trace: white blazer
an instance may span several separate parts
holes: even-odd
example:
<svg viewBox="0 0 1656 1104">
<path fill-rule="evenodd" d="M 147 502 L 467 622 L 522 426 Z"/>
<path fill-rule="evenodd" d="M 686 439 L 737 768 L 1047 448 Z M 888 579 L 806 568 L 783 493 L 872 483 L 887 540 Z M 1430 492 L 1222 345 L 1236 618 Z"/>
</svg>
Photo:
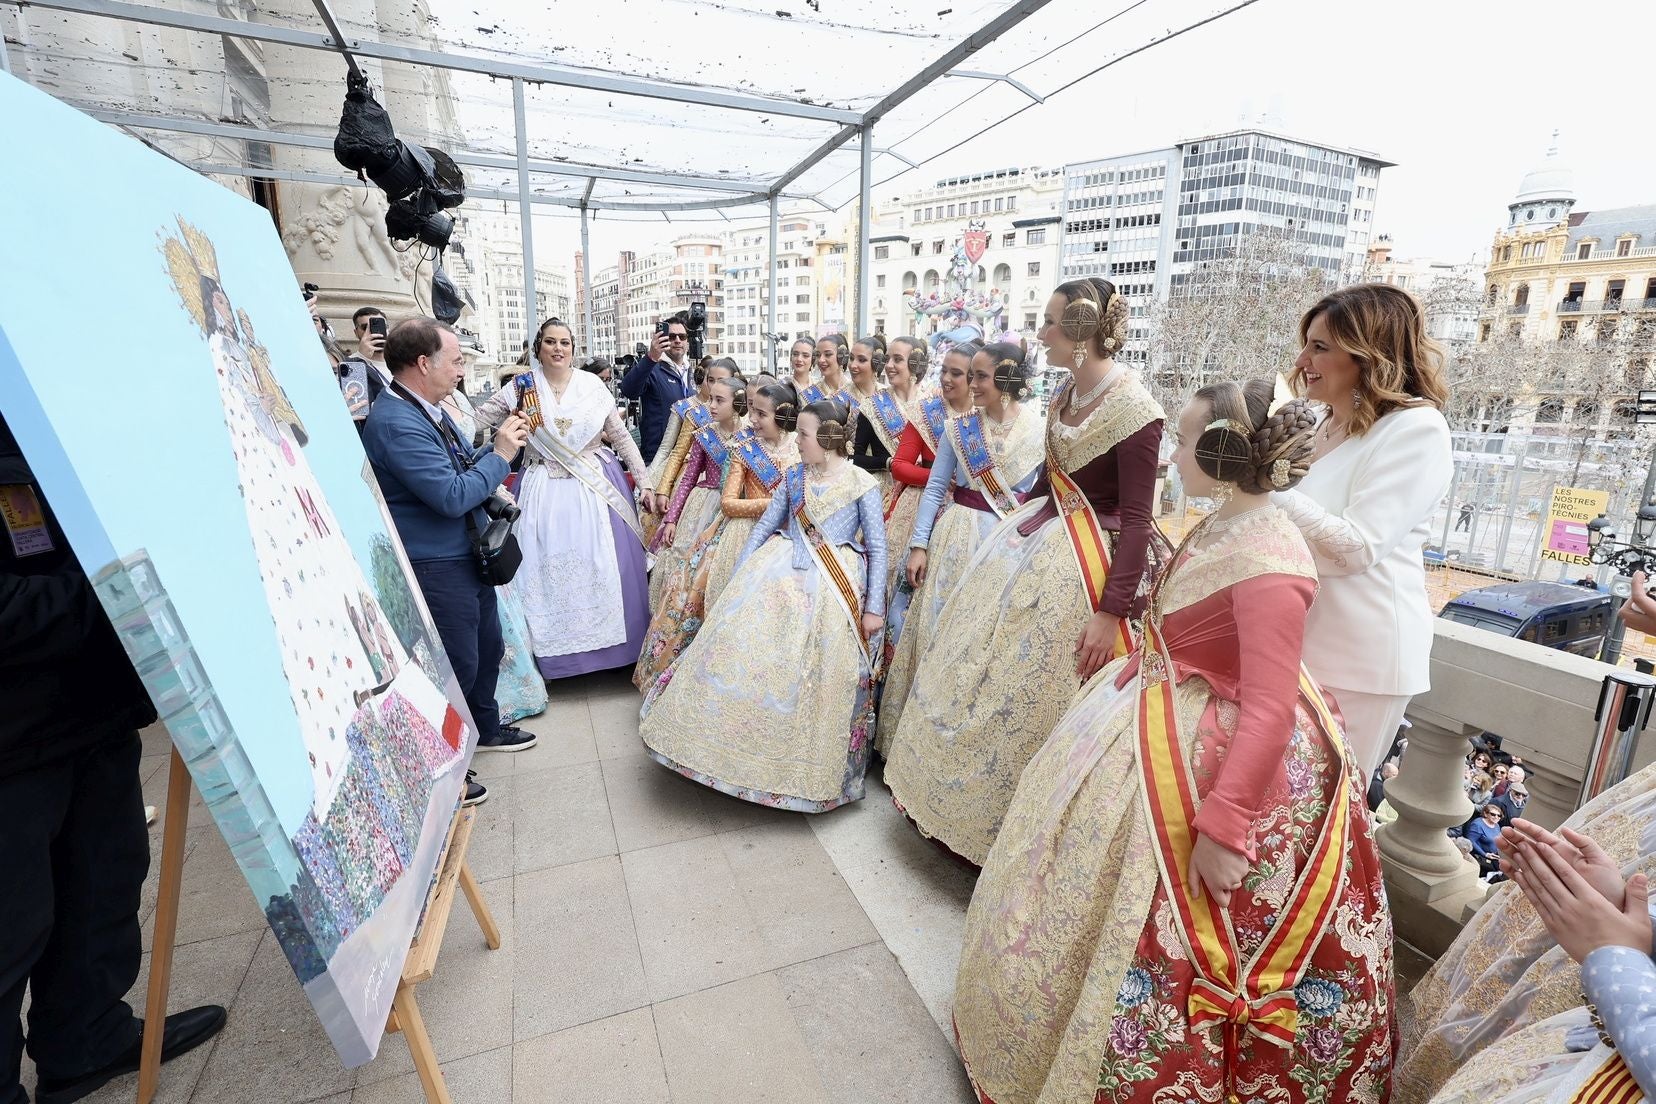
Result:
<svg viewBox="0 0 1656 1104">
<path fill-rule="evenodd" d="M 1453 474 L 1452 444 L 1447 422 L 1436 408 L 1425 406 L 1396 410 L 1382 417 L 1362 437 L 1348 438 L 1317 460 L 1297 489 L 1271 495 L 1302 531 L 1312 551 L 1322 584 L 1307 620 L 1303 661 L 1313 676 L 1326 686 L 1379 695 L 1413 695 L 1429 689 L 1430 654 L 1433 640 L 1433 612 L 1428 601 L 1422 553 L 1433 514 L 1449 488 Z"/>
</svg>

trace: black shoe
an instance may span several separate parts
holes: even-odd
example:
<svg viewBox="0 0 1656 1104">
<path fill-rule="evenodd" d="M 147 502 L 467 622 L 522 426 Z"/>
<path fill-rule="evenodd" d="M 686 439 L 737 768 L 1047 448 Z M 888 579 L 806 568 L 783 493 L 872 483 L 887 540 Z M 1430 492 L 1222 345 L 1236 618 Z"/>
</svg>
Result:
<svg viewBox="0 0 1656 1104">
<path fill-rule="evenodd" d="M 488 790 L 484 785 L 475 781 L 476 771 L 468 770 L 466 776 L 465 794 L 460 805 L 468 807 L 480 805 L 488 799 Z"/>
<path fill-rule="evenodd" d="M 36 1104 L 68 1104 L 82 1099 L 117 1077 L 138 1070 L 142 1045 L 141 1037 L 108 1065 L 74 1079 L 41 1078 L 37 1087 Z M 210 1039 L 221 1030 L 227 1019 L 226 1008 L 216 1005 L 205 1005 L 167 1016 L 165 1023 L 161 1056 L 163 1063 L 184 1054 Z"/>
<path fill-rule="evenodd" d="M 514 726 L 504 725 L 499 727 L 498 736 L 491 740 L 480 738 L 477 744 L 477 751 L 519 752 L 535 747 L 539 738 Z"/>
</svg>

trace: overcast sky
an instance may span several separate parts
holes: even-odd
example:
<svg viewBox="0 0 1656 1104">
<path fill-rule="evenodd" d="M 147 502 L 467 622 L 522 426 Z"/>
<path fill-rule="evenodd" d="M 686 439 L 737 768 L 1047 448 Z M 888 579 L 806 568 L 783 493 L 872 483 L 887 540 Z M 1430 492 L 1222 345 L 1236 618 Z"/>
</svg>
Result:
<svg viewBox="0 0 1656 1104">
<path fill-rule="evenodd" d="M 1458 261 L 1484 255 L 1524 174 L 1541 161 L 1556 128 L 1563 162 L 1573 170 L 1579 211 L 1656 202 L 1656 139 L 1652 139 L 1649 50 L 1656 37 L 1656 2 L 1604 0 L 1574 8 L 1528 0 L 1262 0 L 1251 7 L 1112 67 L 961 149 L 878 188 L 880 201 L 943 176 L 1015 164 L 1048 165 L 1145 149 L 1228 128 L 1266 112 L 1273 129 L 1314 140 L 1370 150 L 1398 165 L 1382 173 L 1376 231 L 1392 235 L 1397 255 Z M 621 248 L 646 250 L 680 232 L 672 226 L 595 222 L 592 252 L 607 264 Z M 537 215 L 537 253 L 572 269 L 578 222 Z M 1078 71 L 1097 63 L 1096 57 L 1076 59 Z"/>
</svg>

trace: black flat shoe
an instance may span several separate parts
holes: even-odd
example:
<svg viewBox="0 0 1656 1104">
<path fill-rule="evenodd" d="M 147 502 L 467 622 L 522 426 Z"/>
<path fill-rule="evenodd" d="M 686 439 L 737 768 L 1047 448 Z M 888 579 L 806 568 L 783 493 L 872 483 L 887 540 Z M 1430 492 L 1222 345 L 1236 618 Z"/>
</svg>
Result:
<svg viewBox="0 0 1656 1104">
<path fill-rule="evenodd" d="M 142 1044 L 141 1037 L 113 1061 L 105 1066 L 76 1078 L 65 1079 L 41 1078 L 36 1091 L 36 1104 L 68 1104 L 80 1100 L 116 1078 L 139 1069 Z M 220 1005 L 205 1005 L 169 1015 L 165 1022 L 161 1059 L 163 1063 L 186 1053 L 216 1035 L 226 1023 L 228 1012 Z"/>
</svg>

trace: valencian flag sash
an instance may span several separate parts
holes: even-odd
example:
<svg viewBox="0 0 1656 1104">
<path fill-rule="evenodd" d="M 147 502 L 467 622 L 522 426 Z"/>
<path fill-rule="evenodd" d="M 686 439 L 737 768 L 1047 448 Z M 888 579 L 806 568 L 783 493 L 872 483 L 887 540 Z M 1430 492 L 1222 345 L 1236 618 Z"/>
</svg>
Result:
<svg viewBox="0 0 1656 1104">
<path fill-rule="evenodd" d="M 678 415 L 682 421 L 688 422 L 697 429 L 702 428 L 712 423 L 714 417 L 710 409 L 696 397 L 692 396 L 680 400 L 672 406 L 672 412 Z"/>
<path fill-rule="evenodd" d="M 919 428 L 929 447 L 935 452 L 939 450 L 943 442 L 948 419 L 946 405 L 940 395 L 932 395 L 921 402 L 922 417 Z"/>
<path fill-rule="evenodd" d="M 1191 1031 L 1222 1025 L 1227 1090 L 1235 1090 L 1237 1061 L 1245 1036 L 1286 1048 L 1293 1046 L 1299 1018 L 1294 988 L 1303 977 L 1343 889 L 1345 853 L 1350 829 L 1350 766 L 1333 717 L 1316 684 L 1302 668 L 1298 692 L 1311 707 L 1312 717 L 1339 770 L 1328 814 L 1317 841 L 1275 923 L 1251 959 L 1242 962 L 1228 915 L 1207 891 L 1196 900 L 1186 880 L 1196 836 L 1197 797 L 1193 775 L 1184 752 L 1176 710 L 1174 668 L 1152 611 L 1145 619 L 1143 654 L 1140 672 L 1139 757 L 1146 816 L 1154 833 L 1160 878 L 1174 911 L 1174 923 L 1196 975 L 1186 1010 Z"/>
<path fill-rule="evenodd" d="M 972 477 L 982 486 L 985 499 L 998 517 L 1003 519 L 1021 505 L 1006 483 L 996 461 L 988 446 L 983 430 L 981 412 L 975 411 L 953 420 L 948 426 L 952 442 Z M 1108 554 L 1106 545 L 1103 571 L 1108 573 Z M 1096 611 L 1098 601 L 1095 597 L 1094 606 Z"/>
<path fill-rule="evenodd" d="M 741 463 L 757 478 L 767 491 L 773 491 L 785 476 L 782 470 L 764 449 L 762 444 L 752 429 L 748 428 L 740 432 L 732 442 Z"/>
<path fill-rule="evenodd" d="M 517 412 L 524 417 L 530 433 L 545 425 L 537 385 L 533 373 L 521 373 L 514 378 L 514 384 L 518 397 Z"/>
<path fill-rule="evenodd" d="M 892 393 L 886 389 L 877 392 L 869 401 L 878 423 L 889 436 L 888 451 L 895 454 L 897 443 L 907 425 L 907 419 Z"/>
<path fill-rule="evenodd" d="M 1644 1099 L 1644 1094 L 1619 1052 L 1613 1051 L 1587 1078 L 1570 1098 L 1570 1104 L 1635 1104 Z"/>
<path fill-rule="evenodd" d="M 715 425 L 710 424 L 698 429 L 695 434 L 695 439 L 714 462 L 723 470 L 729 457 L 729 448 L 727 443 L 720 435 Z"/>
</svg>

